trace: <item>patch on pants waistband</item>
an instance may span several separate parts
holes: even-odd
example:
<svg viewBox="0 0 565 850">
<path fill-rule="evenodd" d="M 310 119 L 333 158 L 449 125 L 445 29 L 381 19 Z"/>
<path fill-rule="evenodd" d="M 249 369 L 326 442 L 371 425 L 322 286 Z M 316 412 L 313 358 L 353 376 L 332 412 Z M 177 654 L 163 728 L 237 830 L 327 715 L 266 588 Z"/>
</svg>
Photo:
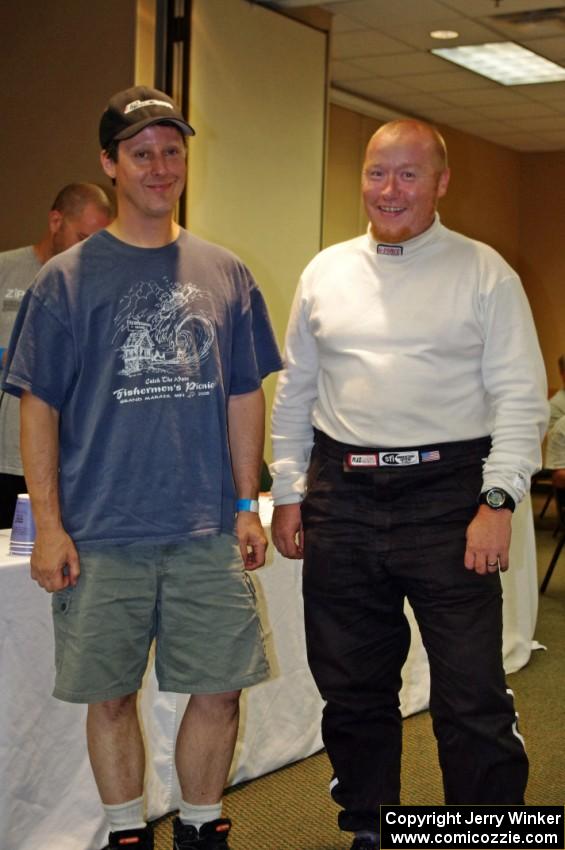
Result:
<svg viewBox="0 0 565 850">
<path fill-rule="evenodd" d="M 345 455 L 344 460 L 344 465 L 345 469 L 354 470 L 364 470 L 373 469 L 379 467 L 398 467 L 416 465 L 422 463 L 440 461 L 440 454 L 439 450 L 422 451 L 415 449 L 416 450 L 398 451 L 356 452 L 350 452 Z"/>
</svg>

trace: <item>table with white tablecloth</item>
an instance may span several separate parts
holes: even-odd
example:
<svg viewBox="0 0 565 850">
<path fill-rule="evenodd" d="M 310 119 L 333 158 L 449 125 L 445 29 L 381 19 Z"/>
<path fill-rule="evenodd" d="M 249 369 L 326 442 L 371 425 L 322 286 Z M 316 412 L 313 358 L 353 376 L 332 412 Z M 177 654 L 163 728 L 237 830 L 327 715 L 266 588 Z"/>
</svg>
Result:
<svg viewBox="0 0 565 850">
<path fill-rule="evenodd" d="M 54 677 L 53 650 L 49 596 L 30 579 L 27 559 L 8 555 L 9 531 L 0 531 L 0 847 L 5 850 L 98 850 L 105 844 L 107 829 L 87 757 L 84 726 L 87 707 L 61 703 L 50 696 Z M 285 560 L 270 548 L 267 566 L 253 575 L 272 669 L 271 679 L 245 692 L 242 698 L 241 724 L 229 783 L 253 778 L 317 751 L 321 746 L 319 729 L 322 704 L 307 668 L 302 620 L 301 562 Z M 537 611 L 535 548 L 530 504 L 528 499 L 518 507 L 514 520 L 510 573 L 504 574 L 504 656 L 507 673 L 517 670 L 529 660 Z M 141 693 L 141 715 L 148 752 L 147 805 L 151 819 L 176 808 L 180 798 L 173 764 L 174 740 L 188 697 L 158 692 L 151 663 Z M 410 608 L 406 608 L 412 629 L 412 646 L 403 672 L 402 711 L 406 715 L 427 707 L 429 688 L 428 662 Z M 270 503 L 263 497 L 260 505 L 265 525 L 270 525 Z"/>
</svg>

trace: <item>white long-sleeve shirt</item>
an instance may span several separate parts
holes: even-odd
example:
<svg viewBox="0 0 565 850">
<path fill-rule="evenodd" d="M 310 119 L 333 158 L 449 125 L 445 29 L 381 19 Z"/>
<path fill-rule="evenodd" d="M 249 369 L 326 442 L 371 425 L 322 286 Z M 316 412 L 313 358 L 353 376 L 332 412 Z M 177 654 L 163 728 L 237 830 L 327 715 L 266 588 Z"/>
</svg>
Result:
<svg viewBox="0 0 565 850">
<path fill-rule="evenodd" d="M 528 489 L 531 474 L 541 467 L 540 445 L 548 419 L 546 375 L 529 306 L 517 274 L 493 248 L 446 229 L 437 217 L 428 231 L 398 246 L 379 246 L 369 233 L 320 252 L 304 270 L 294 299 L 286 339 L 286 369 L 280 374 L 273 411 L 272 430 L 274 461 L 271 467 L 275 505 L 302 500 L 314 427 L 338 441 L 360 447 L 405 448 L 492 436 L 492 449 L 484 465 L 483 487 L 502 486 L 518 503 Z"/>
</svg>

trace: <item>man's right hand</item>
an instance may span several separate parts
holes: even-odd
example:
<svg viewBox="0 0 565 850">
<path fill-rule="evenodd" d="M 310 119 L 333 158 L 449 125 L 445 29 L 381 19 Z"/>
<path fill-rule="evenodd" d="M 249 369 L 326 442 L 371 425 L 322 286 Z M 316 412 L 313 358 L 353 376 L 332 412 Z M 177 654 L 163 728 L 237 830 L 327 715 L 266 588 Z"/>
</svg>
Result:
<svg viewBox="0 0 565 850">
<path fill-rule="evenodd" d="M 80 573 L 80 565 L 78 553 L 72 540 L 63 528 L 54 530 L 38 532 L 31 558 L 31 577 L 43 588 L 49 592 L 55 592 L 70 586 L 76 586 Z"/>
<path fill-rule="evenodd" d="M 301 519 L 300 502 L 291 504 L 275 506 L 272 519 L 271 532 L 273 543 L 277 549 L 283 556 L 293 559 L 302 559 L 304 554 L 304 537 Z"/>
</svg>

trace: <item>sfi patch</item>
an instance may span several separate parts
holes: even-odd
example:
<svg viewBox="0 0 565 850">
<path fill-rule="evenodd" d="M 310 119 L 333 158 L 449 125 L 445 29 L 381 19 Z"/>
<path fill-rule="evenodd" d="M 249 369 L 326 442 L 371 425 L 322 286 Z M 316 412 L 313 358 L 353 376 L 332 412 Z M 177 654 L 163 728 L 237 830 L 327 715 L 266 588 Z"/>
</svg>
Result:
<svg viewBox="0 0 565 850">
<path fill-rule="evenodd" d="M 402 466 L 415 465 L 420 463 L 419 450 L 413 450 L 415 451 L 395 452 L 379 452 L 378 460 L 380 466 Z"/>
</svg>

